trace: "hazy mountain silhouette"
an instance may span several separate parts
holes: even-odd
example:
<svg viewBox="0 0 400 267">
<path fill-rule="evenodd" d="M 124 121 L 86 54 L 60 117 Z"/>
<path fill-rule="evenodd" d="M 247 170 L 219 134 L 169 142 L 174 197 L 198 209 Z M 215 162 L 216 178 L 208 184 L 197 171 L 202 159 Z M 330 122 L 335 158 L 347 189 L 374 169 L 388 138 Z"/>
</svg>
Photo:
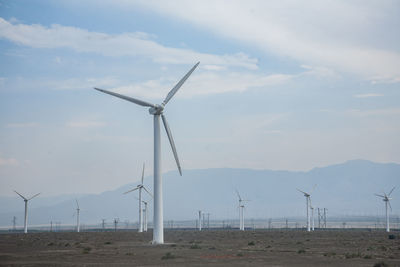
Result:
<svg viewBox="0 0 400 267">
<path fill-rule="evenodd" d="M 304 216 L 305 210 L 305 198 L 295 188 L 309 192 L 317 184 L 311 198 L 313 207 L 327 207 L 329 215 L 383 215 L 383 202 L 373 194 L 380 193 L 384 190 L 388 191 L 394 186 L 399 185 L 400 171 L 400 164 L 389 163 L 385 164 L 362 160 L 354 160 L 343 163 L 315 169 L 305 172 L 280 171 L 224 168 L 216 169 L 206 169 L 184 170 L 182 178 L 177 171 L 168 172 L 163 175 L 164 187 L 164 220 L 194 220 L 199 209 L 211 213 L 210 218 L 217 219 L 238 218 L 236 189 L 238 189 L 243 198 L 251 201 L 246 202 L 245 218 L 293 217 Z M 110 223 L 114 218 L 120 218 L 121 222 L 128 220 L 132 222 L 137 221 L 138 206 L 135 192 L 125 195 L 121 194 L 137 184 L 128 184 L 113 190 L 94 195 L 78 195 L 81 208 L 81 222 L 86 224 L 100 223 L 103 217 Z M 30 224 L 49 224 L 49 221 L 74 224 L 75 200 L 76 195 L 66 195 L 48 198 L 43 195 L 32 202 L 29 217 Z M 17 195 L 13 197 L 0 197 L 0 226 L 11 225 L 12 216 L 17 216 L 19 226 L 23 224 L 23 202 Z M 400 214 L 400 187 L 392 193 L 392 214 Z M 152 191 L 152 178 L 148 176 L 145 180 L 146 186 Z M 150 203 L 149 220 L 152 221 L 152 203 Z M 146 195 L 144 199 L 151 200 Z"/>
</svg>

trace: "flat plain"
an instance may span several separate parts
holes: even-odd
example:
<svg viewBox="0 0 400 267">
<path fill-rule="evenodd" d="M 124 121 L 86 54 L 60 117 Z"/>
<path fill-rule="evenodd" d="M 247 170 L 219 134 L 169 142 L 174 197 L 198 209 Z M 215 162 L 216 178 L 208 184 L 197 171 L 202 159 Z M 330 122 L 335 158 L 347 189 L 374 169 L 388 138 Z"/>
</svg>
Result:
<svg viewBox="0 0 400 267">
<path fill-rule="evenodd" d="M 192 230 L 165 230 L 165 245 L 151 245 L 152 232 L 140 233 L 132 231 L 102 232 L 53 232 L 31 233 L 26 234 L 18 233 L 0 235 L 0 266 L 206 266 L 354 266 L 400 266 L 400 233 L 396 232 L 389 234 L 383 231 L 351 230 L 317 230 L 310 233 L 300 230 L 250 230 L 242 232 L 235 230 L 206 230 L 201 232 Z"/>
</svg>

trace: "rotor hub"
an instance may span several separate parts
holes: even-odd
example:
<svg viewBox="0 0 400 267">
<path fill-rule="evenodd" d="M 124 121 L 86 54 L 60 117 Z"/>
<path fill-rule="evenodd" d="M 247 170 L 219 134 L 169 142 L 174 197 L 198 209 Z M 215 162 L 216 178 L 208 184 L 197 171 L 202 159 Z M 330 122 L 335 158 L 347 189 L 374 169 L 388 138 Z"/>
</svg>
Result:
<svg viewBox="0 0 400 267">
<path fill-rule="evenodd" d="M 155 107 L 153 107 L 149 108 L 149 113 L 152 115 L 161 115 L 163 113 L 164 107 L 165 106 L 159 105 L 155 105 Z"/>
</svg>

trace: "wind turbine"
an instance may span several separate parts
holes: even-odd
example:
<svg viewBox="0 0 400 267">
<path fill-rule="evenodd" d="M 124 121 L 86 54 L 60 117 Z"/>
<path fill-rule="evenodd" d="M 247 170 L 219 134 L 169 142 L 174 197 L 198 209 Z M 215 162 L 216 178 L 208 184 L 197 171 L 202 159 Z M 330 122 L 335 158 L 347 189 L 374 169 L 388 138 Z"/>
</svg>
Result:
<svg viewBox="0 0 400 267">
<path fill-rule="evenodd" d="M 386 218 L 386 232 L 390 232 L 389 220 L 388 205 L 390 208 L 391 211 L 392 209 L 392 208 L 390 204 L 390 200 L 393 198 L 390 198 L 391 193 L 394 191 L 395 187 L 393 187 L 391 191 L 387 195 L 384 191 L 384 195 L 375 194 L 376 196 L 381 197 L 384 202 L 385 202 Z"/>
<path fill-rule="evenodd" d="M 149 114 L 153 115 L 154 133 L 154 169 L 153 173 L 154 177 L 154 213 L 153 222 L 154 226 L 153 233 L 153 244 L 164 244 L 163 218 L 163 208 L 162 187 L 161 164 L 161 150 L 160 127 L 160 116 L 161 116 L 175 159 L 180 175 L 182 175 L 181 167 L 179 161 L 176 149 L 170 129 L 167 122 L 166 118 L 163 114 L 164 107 L 176 93 L 179 89 L 192 73 L 199 64 L 201 62 L 197 62 L 190 70 L 172 89 L 161 104 L 161 105 L 149 103 L 144 101 L 112 92 L 97 88 L 94 89 L 128 101 L 145 107 L 149 107 Z"/>
<path fill-rule="evenodd" d="M 241 202 L 248 201 L 250 200 L 246 200 L 242 199 L 237 189 L 236 191 L 239 201 L 239 207 L 238 205 L 239 211 L 239 230 L 244 231 L 244 208 L 245 206 Z"/>
<path fill-rule="evenodd" d="M 309 233 L 310 229 L 310 216 L 309 211 L 311 200 L 310 198 L 311 194 L 310 192 L 310 194 L 305 192 L 298 189 L 297 190 L 302 193 L 303 193 L 306 198 L 306 204 L 307 220 L 307 230 Z M 314 187 L 315 189 L 315 186 Z"/>
<path fill-rule="evenodd" d="M 142 209 L 142 205 L 141 207 L 142 201 L 142 189 L 143 189 L 151 196 L 152 196 L 150 192 L 145 188 L 143 184 L 144 176 L 145 164 L 143 164 L 143 168 L 142 173 L 141 183 L 134 188 L 124 193 L 125 194 L 132 192 L 136 190 L 139 190 L 139 228 L 138 232 L 143 232 L 143 221 L 142 216 L 143 218 Z"/>
<path fill-rule="evenodd" d="M 76 198 L 77 212 L 77 232 L 80 232 L 80 208 L 77 200 Z"/>
<path fill-rule="evenodd" d="M 27 233 L 27 228 L 28 212 L 28 201 L 41 194 L 42 193 L 39 193 L 29 198 L 26 198 L 16 191 L 14 190 L 15 194 L 16 193 L 24 200 L 25 204 L 25 210 L 24 227 L 24 233 Z"/>
<path fill-rule="evenodd" d="M 198 212 L 198 230 L 201 231 L 202 229 L 202 223 L 201 219 L 202 215 L 202 211 L 200 209 Z"/>
<path fill-rule="evenodd" d="M 311 230 L 314 231 L 315 220 L 314 219 L 314 207 L 312 205 L 311 198 L 309 198 L 309 204 L 311 211 Z"/>
<path fill-rule="evenodd" d="M 144 214 L 143 227 L 143 231 L 146 232 L 147 232 L 148 220 L 148 211 L 147 206 L 148 202 L 144 201 L 142 201 L 145 207 L 143 210 Z"/>
</svg>

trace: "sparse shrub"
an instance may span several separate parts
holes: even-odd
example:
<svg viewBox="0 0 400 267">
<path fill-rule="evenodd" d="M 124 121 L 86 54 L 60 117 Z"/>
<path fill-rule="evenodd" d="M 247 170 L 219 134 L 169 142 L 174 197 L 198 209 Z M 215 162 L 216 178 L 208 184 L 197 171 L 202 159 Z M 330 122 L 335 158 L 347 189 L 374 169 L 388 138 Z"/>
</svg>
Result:
<svg viewBox="0 0 400 267">
<path fill-rule="evenodd" d="M 103 244 L 108 245 L 112 244 L 112 242 L 108 241 Z"/>
<path fill-rule="evenodd" d="M 327 252 L 323 254 L 324 256 L 329 257 L 335 256 L 337 254 L 334 252 Z"/>
<path fill-rule="evenodd" d="M 248 243 L 249 246 L 254 246 L 255 244 L 255 242 L 253 241 L 251 241 L 249 242 Z"/>
<path fill-rule="evenodd" d="M 304 243 L 299 241 L 295 243 L 299 245 Z"/>
<path fill-rule="evenodd" d="M 390 266 L 386 263 L 382 261 L 376 263 L 372 266 L 375 267 L 386 267 Z"/>
<path fill-rule="evenodd" d="M 93 249 L 89 247 L 85 247 L 85 249 L 84 247 L 82 252 L 83 254 L 87 254 Z"/>
<path fill-rule="evenodd" d="M 306 253 L 305 249 L 299 249 L 297 252 L 298 254 L 302 254 Z"/>
<path fill-rule="evenodd" d="M 51 242 L 46 245 L 48 246 L 53 246 L 54 244 L 55 243 Z"/>
<path fill-rule="evenodd" d="M 131 256 L 134 254 L 130 252 L 128 252 L 124 255 Z"/>
<path fill-rule="evenodd" d="M 210 247 L 209 250 L 215 250 L 217 248 L 213 247 Z"/>
<path fill-rule="evenodd" d="M 176 247 L 178 245 L 174 244 L 169 245 L 172 247 Z"/>
<path fill-rule="evenodd" d="M 241 253 L 237 253 L 236 256 L 239 257 L 243 257 L 243 254 Z"/>
<path fill-rule="evenodd" d="M 192 244 L 190 247 L 190 249 L 201 249 L 201 247 L 197 244 Z"/>
<path fill-rule="evenodd" d="M 386 247 L 382 245 L 381 247 L 380 245 L 380 249 L 383 251 L 387 251 L 388 250 L 387 247 Z"/>
<path fill-rule="evenodd" d="M 68 243 L 66 243 L 65 246 L 66 247 L 70 246 L 70 244 Z"/>
<path fill-rule="evenodd" d="M 372 259 L 372 256 L 370 255 L 366 255 L 362 258 L 367 259 Z"/>
<path fill-rule="evenodd" d="M 163 255 L 161 259 L 163 260 L 172 259 L 176 258 L 177 257 L 170 252 L 167 252 L 164 256 Z"/>
<path fill-rule="evenodd" d="M 388 239 L 394 239 L 397 237 L 395 235 L 391 234 L 388 236 Z"/>
<path fill-rule="evenodd" d="M 357 257 L 360 258 L 361 256 L 362 255 L 358 252 L 359 253 L 346 253 L 345 256 L 346 259 L 357 258 Z"/>
</svg>

